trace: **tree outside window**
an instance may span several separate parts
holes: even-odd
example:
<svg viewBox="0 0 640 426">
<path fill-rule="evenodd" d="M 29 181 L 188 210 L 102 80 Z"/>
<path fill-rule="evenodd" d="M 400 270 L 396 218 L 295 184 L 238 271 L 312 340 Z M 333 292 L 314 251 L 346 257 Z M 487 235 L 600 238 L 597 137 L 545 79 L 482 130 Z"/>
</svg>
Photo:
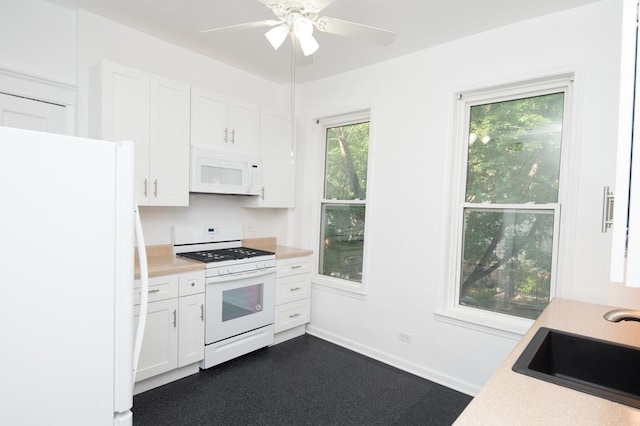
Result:
<svg viewBox="0 0 640 426">
<path fill-rule="evenodd" d="M 467 112 L 468 122 L 465 142 L 467 146 L 466 182 L 462 214 L 463 238 L 461 246 L 460 278 L 458 293 L 458 303 L 465 306 L 527 318 L 536 318 L 551 298 L 557 226 L 559 207 L 558 200 L 565 92 L 559 91 L 495 102 L 469 104 Z"/>
<path fill-rule="evenodd" d="M 325 141 L 325 168 L 323 200 L 321 202 L 321 218 L 319 274 L 335 278 L 362 283 L 364 252 L 366 197 L 369 137 L 369 120 L 326 128 Z"/>
</svg>

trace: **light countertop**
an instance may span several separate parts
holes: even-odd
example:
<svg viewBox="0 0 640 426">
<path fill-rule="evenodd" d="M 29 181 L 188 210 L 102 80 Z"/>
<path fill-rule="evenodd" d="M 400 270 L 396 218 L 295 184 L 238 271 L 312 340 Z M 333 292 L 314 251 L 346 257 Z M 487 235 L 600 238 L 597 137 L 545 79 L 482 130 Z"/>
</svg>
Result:
<svg viewBox="0 0 640 426">
<path fill-rule="evenodd" d="M 556 298 L 548 306 L 514 349 L 494 375 L 459 417 L 456 421 L 456 426 L 471 425 L 612 425 L 640 425 L 640 410 L 604 399 L 511 371 L 512 367 L 539 327 L 547 327 L 632 346 L 640 347 L 640 323 L 634 322 L 611 323 L 603 319 L 603 314 L 615 308 Z"/>
<path fill-rule="evenodd" d="M 205 264 L 201 262 L 176 256 L 173 254 L 171 245 L 161 245 L 157 246 L 146 246 L 149 277 L 166 275 L 197 270 L 205 268 Z M 277 245 L 275 238 L 258 238 L 260 239 L 243 240 L 243 245 L 247 247 L 255 248 L 273 252 L 276 254 L 276 259 L 283 259 L 311 255 L 314 251 L 279 245 Z M 139 264 L 136 252 L 135 265 L 135 278 L 139 279 Z"/>
</svg>

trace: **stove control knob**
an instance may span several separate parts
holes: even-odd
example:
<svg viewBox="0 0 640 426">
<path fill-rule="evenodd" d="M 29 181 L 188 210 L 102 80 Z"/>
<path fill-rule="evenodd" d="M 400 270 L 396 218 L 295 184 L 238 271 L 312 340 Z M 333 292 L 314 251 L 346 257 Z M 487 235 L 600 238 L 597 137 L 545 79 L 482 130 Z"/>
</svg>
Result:
<svg viewBox="0 0 640 426">
<path fill-rule="evenodd" d="M 224 268 L 220 268 L 219 270 L 218 268 L 218 275 L 223 275 L 225 272 Z"/>
</svg>

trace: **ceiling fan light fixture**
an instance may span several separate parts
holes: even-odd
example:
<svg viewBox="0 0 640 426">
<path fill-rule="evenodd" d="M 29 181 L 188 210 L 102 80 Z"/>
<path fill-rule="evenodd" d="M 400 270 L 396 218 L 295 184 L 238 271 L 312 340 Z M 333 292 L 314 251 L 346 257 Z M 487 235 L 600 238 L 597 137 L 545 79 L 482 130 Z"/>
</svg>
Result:
<svg viewBox="0 0 640 426">
<path fill-rule="evenodd" d="M 300 46 L 305 56 L 308 56 L 314 53 L 319 47 L 318 43 L 313 36 L 313 23 L 308 18 L 300 16 L 295 21 L 293 25 L 293 30 L 300 43 Z"/>
<path fill-rule="evenodd" d="M 312 35 L 310 35 L 303 37 L 299 37 L 300 48 L 305 56 L 311 55 L 318 50 L 319 46 L 318 42 L 316 40 Z"/>
<path fill-rule="evenodd" d="M 287 37 L 289 33 L 289 28 L 286 24 L 282 24 L 275 27 L 266 32 L 265 36 L 276 51 L 280 46 L 281 46 Z"/>
</svg>

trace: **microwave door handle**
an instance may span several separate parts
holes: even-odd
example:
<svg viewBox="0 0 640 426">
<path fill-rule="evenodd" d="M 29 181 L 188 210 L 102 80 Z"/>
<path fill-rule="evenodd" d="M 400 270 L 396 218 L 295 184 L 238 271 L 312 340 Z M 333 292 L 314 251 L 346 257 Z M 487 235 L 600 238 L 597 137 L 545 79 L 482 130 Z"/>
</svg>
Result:
<svg viewBox="0 0 640 426">
<path fill-rule="evenodd" d="M 248 183 L 248 184 L 246 187 L 246 194 L 249 194 L 253 185 L 253 175 L 251 171 L 251 162 L 249 161 L 247 161 L 247 172 L 249 176 Z"/>
<path fill-rule="evenodd" d="M 269 268 L 258 271 L 254 271 L 246 273 L 225 275 L 221 276 L 207 278 L 206 284 L 211 284 L 215 283 L 241 280 L 249 278 L 254 278 L 276 273 L 274 268 Z"/>
</svg>

